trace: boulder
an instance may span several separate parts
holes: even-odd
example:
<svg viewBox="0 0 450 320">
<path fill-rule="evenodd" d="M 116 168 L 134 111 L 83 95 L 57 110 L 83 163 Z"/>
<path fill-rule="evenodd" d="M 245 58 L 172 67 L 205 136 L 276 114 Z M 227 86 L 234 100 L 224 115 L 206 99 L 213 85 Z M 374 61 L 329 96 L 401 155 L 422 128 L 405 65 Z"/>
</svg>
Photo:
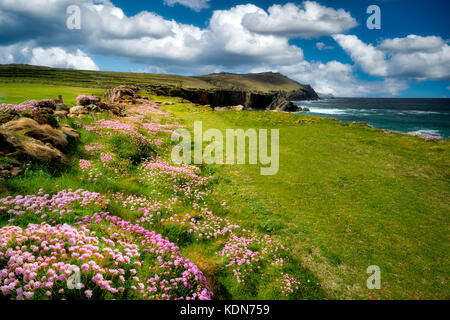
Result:
<svg viewBox="0 0 450 320">
<path fill-rule="evenodd" d="M 56 103 L 55 112 L 63 111 L 67 111 L 68 113 L 69 109 L 70 108 L 66 107 L 68 106 L 62 103 L 58 103 L 57 105 Z"/>
<path fill-rule="evenodd" d="M 86 106 L 100 102 L 101 99 L 100 98 L 96 96 L 91 96 L 81 95 L 77 97 L 77 104 L 81 106 Z"/>
<path fill-rule="evenodd" d="M 64 135 L 70 144 L 71 143 L 76 143 L 80 138 L 80 133 L 71 127 L 65 124 L 64 124 L 62 125 L 61 126 L 61 130 Z"/>
<path fill-rule="evenodd" d="M 71 108 L 70 110 L 70 114 L 74 115 L 87 114 L 90 112 L 83 106 L 81 106 L 77 105 L 77 106 Z"/>
<path fill-rule="evenodd" d="M 111 103 L 113 104 L 118 103 L 134 103 L 134 100 L 139 98 L 137 94 L 136 94 L 139 89 L 138 87 L 132 86 L 120 86 L 106 91 L 104 95 L 105 99 Z"/>
<path fill-rule="evenodd" d="M 42 125 L 32 119 L 28 118 L 21 118 L 18 120 L 10 121 L 2 126 L 3 129 L 10 131 L 17 132 L 40 141 L 44 143 L 49 143 L 53 146 L 61 150 L 67 146 L 68 142 L 65 136 L 62 132 L 57 130 L 46 124 Z"/>
<path fill-rule="evenodd" d="M 68 111 L 55 111 L 54 114 L 54 116 L 58 117 L 63 118 L 67 117 L 68 113 Z"/>
<path fill-rule="evenodd" d="M 33 160 L 53 164 L 62 164 L 68 162 L 67 158 L 60 151 L 49 144 L 45 144 L 40 141 L 30 137 L 19 137 L 13 133 L 1 128 L 0 131 L 0 156 L 16 160 L 23 161 Z"/>
<path fill-rule="evenodd" d="M 293 103 L 287 99 L 286 95 L 282 94 L 280 94 L 274 98 L 272 102 L 267 108 L 267 110 L 277 110 L 283 112 L 293 112 L 298 111 L 298 107 Z"/>
</svg>

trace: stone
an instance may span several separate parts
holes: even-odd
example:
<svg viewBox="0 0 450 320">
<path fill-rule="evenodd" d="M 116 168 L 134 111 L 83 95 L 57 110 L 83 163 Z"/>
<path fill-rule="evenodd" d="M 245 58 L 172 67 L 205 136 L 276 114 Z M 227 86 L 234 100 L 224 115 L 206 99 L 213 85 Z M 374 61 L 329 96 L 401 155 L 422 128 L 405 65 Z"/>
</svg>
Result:
<svg viewBox="0 0 450 320">
<path fill-rule="evenodd" d="M 57 130 L 46 124 L 42 125 L 32 119 L 28 118 L 20 118 L 20 119 L 8 122 L 1 127 L 8 131 L 17 132 L 40 141 L 44 143 L 49 143 L 53 146 L 61 150 L 67 146 L 68 142 L 66 138 L 62 132 Z"/>
<path fill-rule="evenodd" d="M 68 106 L 62 103 L 58 103 L 57 105 L 56 103 L 55 112 L 62 111 L 69 111 L 69 108 L 67 107 Z"/>
<path fill-rule="evenodd" d="M 62 152 L 55 148 L 50 144 L 46 144 L 36 139 L 26 136 L 22 138 L 19 138 L 11 132 L 8 131 L 2 128 L 0 131 L 0 156 L 22 161 L 34 160 L 51 164 L 59 164 L 68 163 L 67 159 Z"/>
<path fill-rule="evenodd" d="M 58 117 L 63 118 L 67 117 L 68 113 L 68 111 L 55 111 L 54 114 L 54 116 Z"/>
</svg>

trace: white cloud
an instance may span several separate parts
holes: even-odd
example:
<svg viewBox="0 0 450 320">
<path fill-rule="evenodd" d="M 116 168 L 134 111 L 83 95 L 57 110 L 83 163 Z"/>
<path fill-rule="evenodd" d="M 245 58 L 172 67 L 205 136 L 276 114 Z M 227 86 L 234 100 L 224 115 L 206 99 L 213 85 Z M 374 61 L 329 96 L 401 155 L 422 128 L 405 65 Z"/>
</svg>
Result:
<svg viewBox="0 0 450 320">
<path fill-rule="evenodd" d="M 415 35 L 408 35 L 407 37 L 403 38 L 385 39 L 378 47 L 378 48 L 391 53 L 413 53 L 418 52 L 427 53 L 431 53 L 440 51 L 445 44 L 444 40 L 442 38 L 435 36 L 431 36 L 423 37 Z"/>
<path fill-rule="evenodd" d="M 227 61 L 222 61 L 226 64 L 257 63 L 292 63 L 303 59 L 303 52 L 301 48 L 289 44 L 288 39 L 269 35 L 262 35 L 251 32 L 244 28 L 241 22 L 244 17 L 250 13 L 260 13 L 265 11 L 249 3 L 248 5 L 240 5 L 228 10 L 222 10 L 214 11 L 213 15 L 210 21 L 209 28 L 204 39 L 207 48 L 213 53 L 212 57 L 219 57 L 219 59 L 230 59 Z"/>
<path fill-rule="evenodd" d="M 342 9 L 337 10 L 323 6 L 313 1 L 306 1 L 301 5 L 297 5 L 292 3 L 288 3 L 284 5 L 273 5 L 268 10 L 268 14 L 263 11 L 247 14 L 242 21 L 243 25 L 249 30 L 256 33 L 277 35 L 279 36 L 295 38 L 304 38 L 308 39 L 345 32 L 358 25 L 356 21 L 349 12 Z"/>
<path fill-rule="evenodd" d="M 76 50 L 76 52 L 72 53 L 67 53 L 64 49 L 56 47 L 46 48 L 47 49 L 39 48 L 32 48 L 32 55 L 29 64 L 33 65 L 37 65 L 53 67 L 70 68 L 81 70 L 99 70 L 98 66 L 93 62 L 93 60 L 80 50 Z"/>
<path fill-rule="evenodd" d="M 83 52 L 78 49 L 72 52 L 69 52 L 62 48 L 58 47 L 43 48 L 34 46 L 32 42 L 25 44 L 18 44 L 0 47 L 0 63 L 3 64 L 16 63 L 36 65 L 52 67 L 69 68 L 81 70 L 99 70 L 98 66 L 94 62 L 94 61 Z"/>
<path fill-rule="evenodd" d="M 88 55 L 101 55 L 117 59 L 123 59 L 148 66 L 146 70 L 163 73 L 202 74 L 212 72 L 258 70 L 269 66 L 303 83 L 310 83 L 317 91 L 343 96 L 367 95 L 372 93 L 395 94 L 407 87 L 405 81 L 388 78 L 380 81 L 362 81 L 355 76 L 355 67 L 335 61 L 326 63 L 305 61 L 302 48 L 288 43 L 291 37 L 313 38 L 325 35 L 333 35 L 335 40 L 350 54 L 356 65 L 370 75 L 381 77 L 409 77 L 423 79 L 441 79 L 449 76 L 448 45 L 438 37 L 426 37 L 410 36 L 404 39 L 387 39 L 378 46 L 363 43 L 355 36 L 334 34 L 338 32 L 345 32 L 356 25 L 356 20 L 347 12 L 325 7 L 309 0 L 301 5 L 287 4 L 283 6 L 274 5 L 266 11 L 252 4 L 241 5 L 225 10 L 215 10 L 207 26 L 202 28 L 166 19 L 154 13 L 144 11 L 130 17 L 108 0 L 0 0 L 0 63 L 29 63 L 85 69 L 97 69 L 96 65 Z M 70 30 L 66 28 L 66 7 L 75 3 L 81 7 L 82 19 L 81 30 Z M 315 45 L 320 50 L 331 49 L 326 40 Z M 198 1 L 198 9 L 209 1 Z"/>
<path fill-rule="evenodd" d="M 199 11 L 201 10 L 209 7 L 209 1 L 211 0 L 164 0 L 164 3 L 170 6 L 177 4 L 183 5 L 192 9 L 198 12 Z"/>
<path fill-rule="evenodd" d="M 387 75 L 387 64 L 385 60 L 385 54 L 374 47 L 370 44 L 366 44 L 353 35 L 346 35 L 341 34 L 337 35 L 332 36 L 338 43 L 351 57 L 362 69 L 365 72 L 371 75 L 383 77 Z"/>
<path fill-rule="evenodd" d="M 343 35 L 341 34 L 332 36 L 338 43 L 351 57 L 354 62 L 365 72 L 370 75 L 385 77 L 401 77 L 414 78 L 420 80 L 446 80 L 450 79 L 450 48 L 447 43 L 438 37 L 427 37 L 425 38 L 412 35 L 405 38 L 388 39 L 382 42 L 379 46 L 375 47 L 370 44 L 366 44 L 353 35 Z"/>
<path fill-rule="evenodd" d="M 352 65 L 342 63 L 337 61 L 331 61 L 327 63 L 303 61 L 299 63 L 291 66 L 282 66 L 276 69 L 284 74 L 301 83 L 308 83 L 318 92 L 326 94 L 332 94 L 339 97 L 348 97 L 374 95 L 385 95 L 389 96 L 396 95 L 401 91 L 408 88 L 406 81 L 400 80 L 390 79 L 379 81 L 362 81 L 356 78 Z"/>
<path fill-rule="evenodd" d="M 332 46 L 329 46 L 322 42 L 317 42 L 316 44 L 316 48 L 320 51 L 327 50 L 331 50 L 336 49 Z"/>
</svg>

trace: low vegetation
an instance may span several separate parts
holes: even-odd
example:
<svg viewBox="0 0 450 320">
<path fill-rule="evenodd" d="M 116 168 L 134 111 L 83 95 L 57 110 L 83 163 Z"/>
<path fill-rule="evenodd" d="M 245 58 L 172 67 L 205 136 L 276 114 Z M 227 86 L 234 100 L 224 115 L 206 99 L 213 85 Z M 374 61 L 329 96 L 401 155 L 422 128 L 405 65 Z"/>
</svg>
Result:
<svg viewBox="0 0 450 320">
<path fill-rule="evenodd" d="M 40 163 L 25 164 L 21 175 L 4 180 L 0 189 L 0 268 L 4 269 L 12 246 L 18 262 L 0 275 L 2 290 L 9 298 L 41 299 L 80 298 L 87 299 L 174 299 L 178 298 L 227 299 L 425 299 L 447 299 L 450 293 L 446 284 L 448 275 L 449 167 L 449 145 L 447 140 L 438 141 L 378 130 L 359 124 L 346 124 L 330 119 L 272 112 L 217 112 L 172 98 L 147 95 L 150 101 L 127 106 L 125 118 L 103 113 L 58 120 L 75 128 L 82 137 L 70 155 L 70 165 L 56 168 Z M 170 162 L 171 132 L 181 126 L 191 129 L 195 120 L 202 120 L 204 129 L 253 128 L 280 129 L 280 172 L 274 176 L 260 176 L 260 166 L 242 165 L 178 166 Z M 30 99 L 50 98 L 62 93 L 66 104 L 75 105 L 76 94 L 101 94 L 89 88 L 63 88 L 51 85 L 39 85 L 40 90 L 18 84 L 2 85 L 4 103 L 17 103 Z M 378 264 L 382 273 L 382 290 L 368 290 L 366 268 Z M 82 288 L 62 289 L 71 274 L 68 266 L 80 268 Z M 50 261 L 38 259 L 53 255 L 58 263 L 48 275 Z M 24 275 L 25 264 L 38 269 Z M 21 87 L 22 99 L 13 95 Z M 174 103 L 157 106 L 154 101 Z M 42 247 L 45 234 L 52 234 Z M 1 159 L 1 165 L 8 166 L 7 160 Z"/>
</svg>

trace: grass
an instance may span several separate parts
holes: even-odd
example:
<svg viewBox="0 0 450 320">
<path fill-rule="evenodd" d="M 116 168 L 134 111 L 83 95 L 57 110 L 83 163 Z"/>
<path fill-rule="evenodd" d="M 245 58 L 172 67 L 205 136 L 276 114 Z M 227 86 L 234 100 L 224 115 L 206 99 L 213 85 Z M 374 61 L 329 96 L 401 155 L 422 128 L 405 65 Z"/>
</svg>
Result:
<svg viewBox="0 0 450 320">
<path fill-rule="evenodd" d="M 210 166 L 202 168 L 204 172 L 213 173 L 214 181 L 212 197 L 208 199 L 208 207 L 217 215 L 225 217 L 245 228 L 274 236 L 291 249 L 289 271 L 306 286 L 293 298 L 302 299 L 450 299 L 450 291 L 447 284 L 449 272 L 448 248 L 449 244 L 449 141 L 425 141 L 420 138 L 394 133 L 387 134 L 379 130 L 360 125 L 346 124 L 330 119 L 272 112 L 213 112 L 206 108 L 164 97 L 149 97 L 157 101 L 175 101 L 175 105 L 161 107 L 171 112 L 190 129 L 196 120 L 203 121 L 203 129 L 254 128 L 280 129 L 280 172 L 274 176 L 261 176 L 259 166 L 245 165 Z M 131 176 L 93 183 L 80 180 L 80 171 L 76 166 L 78 159 L 85 156 L 82 145 L 98 141 L 94 135 L 81 129 L 83 141 L 73 156 L 73 166 L 56 170 L 40 166 L 33 166 L 21 177 L 9 179 L 6 184 L 7 190 L 0 190 L 0 194 L 33 194 L 40 188 L 53 192 L 65 188 L 81 188 L 104 193 L 120 191 L 129 194 L 148 195 L 154 187 L 142 187 Z M 182 254 L 196 263 L 207 276 L 216 298 L 227 299 L 271 299 L 280 298 L 266 282 L 257 281 L 252 288 L 242 289 L 224 269 L 215 253 L 223 244 L 221 240 L 205 242 L 194 241 L 177 226 L 158 225 L 156 230 L 180 245 Z M 4 92 L 5 102 L 11 103 L 28 99 L 48 98 L 63 93 L 66 103 L 71 104 L 78 93 L 88 94 L 96 92 L 88 88 L 14 84 L 2 84 L 0 90 Z M 366 268 L 372 264 L 381 267 L 382 290 L 368 290 Z M 110 205 L 110 212 L 131 220 L 137 217 L 119 206 Z M 108 145 L 128 157 L 126 141 L 119 140 Z M 181 213 L 191 209 L 184 207 L 176 209 Z M 224 198 L 227 203 L 226 208 L 220 205 Z"/>
<path fill-rule="evenodd" d="M 283 90 L 287 91 L 299 90 L 303 86 L 290 79 L 278 74 L 265 73 L 257 74 L 232 74 L 224 73 L 201 76 L 187 76 L 160 74 L 138 73 L 109 72 L 105 71 L 85 71 L 24 65 L 0 65 L 0 81 L 7 83 L 32 83 L 104 88 L 112 87 L 124 84 L 161 85 L 188 88 L 193 88 L 210 89 L 214 88 L 229 89 L 250 90 L 266 92 Z"/>
<path fill-rule="evenodd" d="M 298 115 L 261 112 L 213 112 L 203 108 L 188 108 L 184 106 L 164 106 L 190 125 L 197 120 L 203 121 L 203 129 L 216 128 L 224 131 L 228 128 L 280 128 L 280 171 L 276 176 L 260 176 L 259 167 L 249 165 L 217 166 L 215 176 L 219 182 L 214 191 L 218 201 L 223 198 L 227 199 L 231 219 L 246 227 L 271 233 L 291 248 L 298 263 L 313 272 L 330 295 L 340 298 L 385 299 L 448 299 L 450 294 L 446 281 L 450 270 L 448 257 L 449 201 L 450 196 L 449 175 L 449 141 L 428 142 L 416 137 L 393 133 L 388 135 L 379 130 L 363 126 L 346 124 L 333 120 Z M 366 268 L 371 265 L 378 265 L 382 272 L 382 290 L 368 290 Z"/>
<path fill-rule="evenodd" d="M 81 94 L 92 94 L 102 96 L 105 89 L 76 87 L 72 86 L 52 85 L 45 85 L 34 83 L 35 84 L 27 83 L 0 83 L 0 103 L 5 103 L 18 104 L 27 100 L 39 100 L 58 97 L 58 95 L 62 95 L 65 103 L 70 107 L 74 106 L 76 101 L 76 97 Z"/>
</svg>

